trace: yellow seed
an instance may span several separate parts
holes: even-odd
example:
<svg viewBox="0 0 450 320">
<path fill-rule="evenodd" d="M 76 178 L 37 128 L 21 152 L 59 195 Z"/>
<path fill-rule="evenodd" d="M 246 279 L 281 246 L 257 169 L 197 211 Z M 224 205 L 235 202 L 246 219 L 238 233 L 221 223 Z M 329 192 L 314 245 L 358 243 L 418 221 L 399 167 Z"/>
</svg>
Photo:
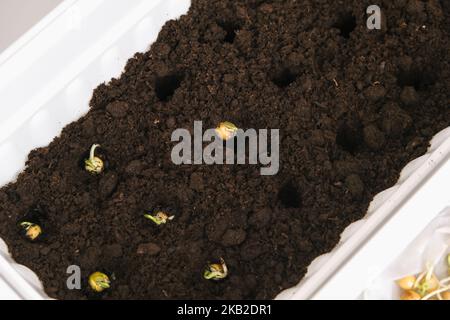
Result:
<svg viewBox="0 0 450 320">
<path fill-rule="evenodd" d="M 92 158 L 94 159 L 90 159 L 86 160 L 85 165 L 85 169 L 89 172 L 95 174 L 100 174 L 103 170 L 104 165 L 102 160 L 100 158 L 96 157 Z"/>
<path fill-rule="evenodd" d="M 237 133 L 238 129 L 233 123 L 229 122 L 223 122 L 216 128 L 216 132 L 217 134 L 221 139 L 226 141 L 231 139 L 235 137 Z"/>
<path fill-rule="evenodd" d="M 35 240 L 41 235 L 42 231 L 41 227 L 37 225 L 33 225 L 35 226 L 30 227 L 27 231 L 26 235 L 29 239 L 33 241 Z"/>
<path fill-rule="evenodd" d="M 401 297 L 401 300 L 407 301 L 410 300 L 421 300 L 421 297 L 417 292 L 410 290 L 406 291 L 405 291 Z"/>
<path fill-rule="evenodd" d="M 162 212 L 158 212 L 156 215 L 156 217 L 165 223 L 166 223 L 169 218 L 169 217 L 166 213 Z"/>
<path fill-rule="evenodd" d="M 442 293 L 441 296 L 443 300 L 450 300 L 450 291 L 449 291 Z"/>
<path fill-rule="evenodd" d="M 92 274 L 91 274 L 89 278 L 89 284 L 92 290 L 98 293 L 100 293 L 104 291 L 105 290 L 110 288 L 110 282 L 109 277 L 105 274 L 100 272 L 96 272 Z"/>
<path fill-rule="evenodd" d="M 34 241 L 38 239 L 42 233 L 42 229 L 39 225 L 28 222 L 23 222 L 19 225 L 25 230 L 25 235 L 29 240 Z"/>
<path fill-rule="evenodd" d="M 397 281 L 397 285 L 402 289 L 405 290 L 412 290 L 416 281 L 416 277 L 414 276 L 407 276 Z"/>
</svg>

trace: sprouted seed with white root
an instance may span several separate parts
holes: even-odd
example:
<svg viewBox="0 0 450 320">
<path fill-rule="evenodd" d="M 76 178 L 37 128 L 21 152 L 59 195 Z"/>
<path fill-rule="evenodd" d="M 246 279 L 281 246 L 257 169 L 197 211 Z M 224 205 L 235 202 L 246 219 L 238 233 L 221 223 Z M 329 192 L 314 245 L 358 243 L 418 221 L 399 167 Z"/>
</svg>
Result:
<svg viewBox="0 0 450 320">
<path fill-rule="evenodd" d="M 228 269 L 226 264 L 223 258 L 220 258 L 220 263 L 210 264 L 207 267 L 204 272 L 203 277 L 207 280 L 213 280 L 218 281 L 224 279 L 228 276 Z"/>
<path fill-rule="evenodd" d="M 85 170 L 93 174 L 98 174 L 102 173 L 104 169 L 104 165 L 103 160 L 96 156 L 95 155 L 95 150 L 101 146 L 97 144 L 93 144 L 90 150 L 89 158 L 85 160 Z"/>
<path fill-rule="evenodd" d="M 167 223 L 170 221 L 174 220 L 175 216 L 170 216 L 166 213 L 162 211 L 158 211 L 157 213 L 153 215 L 149 214 L 145 214 L 144 217 L 150 220 L 159 226 Z"/>
<path fill-rule="evenodd" d="M 450 254 L 447 258 L 448 277 L 441 280 L 434 274 L 435 266 L 427 263 L 426 270 L 417 276 L 408 276 L 397 281 L 397 285 L 404 291 L 401 297 L 402 300 L 429 300 L 433 299 L 442 300 L 450 300 Z"/>
</svg>

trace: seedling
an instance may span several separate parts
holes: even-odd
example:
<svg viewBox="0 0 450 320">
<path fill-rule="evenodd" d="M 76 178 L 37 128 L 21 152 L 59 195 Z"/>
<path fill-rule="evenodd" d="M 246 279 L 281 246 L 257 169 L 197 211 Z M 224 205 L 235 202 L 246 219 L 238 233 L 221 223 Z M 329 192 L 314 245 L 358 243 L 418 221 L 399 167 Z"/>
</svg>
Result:
<svg viewBox="0 0 450 320">
<path fill-rule="evenodd" d="M 217 134 L 222 140 L 227 141 L 233 139 L 237 134 L 238 129 L 233 123 L 229 122 L 222 122 L 216 129 Z"/>
<path fill-rule="evenodd" d="M 417 278 L 414 276 L 408 276 L 406 277 L 401 279 L 397 281 L 397 285 L 402 289 L 406 291 L 411 290 L 413 290 L 416 283 Z"/>
<path fill-rule="evenodd" d="M 435 266 L 427 264 L 426 270 L 416 277 L 414 276 L 409 276 L 397 281 L 397 285 L 404 290 L 400 300 L 428 300 L 432 299 L 445 300 L 450 300 L 450 277 L 442 280 L 438 279 L 434 272 Z M 450 256 L 447 256 L 447 263 L 450 268 Z"/>
<path fill-rule="evenodd" d="M 34 241 L 38 240 L 42 233 L 42 229 L 39 225 L 29 222 L 21 222 L 20 225 L 23 229 L 25 233 L 25 235 L 30 241 Z"/>
<path fill-rule="evenodd" d="M 159 226 L 167 223 L 175 218 L 175 216 L 168 216 L 170 215 L 163 211 L 156 211 L 156 213 L 152 215 L 153 214 L 145 214 L 144 217 L 150 220 Z"/>
<path fill-rule="evenodd" d="M 218 281 L 224 279 L 228 276 L 228 269 L 225 262 L 223 258 L 221 258 L 219 263 L 213 264 L 209 264 L 204 272 L 203 277 L 207 280 L 211 280 Z"/>
<path fill-rule="evenodd" d="M 92 174 L 99 174 L 103 172 L 104 168 L 104 164 L 103 160 L 98 157 L 95 156 L 95 152 L 98 147 L 100 147 L 101 146 L 97 144 L 93 144 L 90 150 L 89 158 L 85 160 L 85 170 Z"/>
<path fill-rule="evenodd" d="M 110 288 L 110 283 L 111 283 L 109 278 L 106 274 L 99 272 L 95 272 L 89 276 L 89 284 L 91 288 L 94 292 L 100 293 L 104 291 L 105 290 Z"/>
</svg>

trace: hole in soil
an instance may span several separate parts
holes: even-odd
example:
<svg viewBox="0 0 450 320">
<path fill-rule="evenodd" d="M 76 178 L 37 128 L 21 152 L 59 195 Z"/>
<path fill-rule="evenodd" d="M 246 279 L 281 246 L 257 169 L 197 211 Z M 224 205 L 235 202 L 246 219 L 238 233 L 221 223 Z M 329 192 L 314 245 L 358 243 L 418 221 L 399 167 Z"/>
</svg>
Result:
<svg viewBox="0 0 450 320">
<path fill-rule="evenodd" d="M 280 71 L 276 73 L 272 80 L 274 84 L 281 88 L 285 88 L 289 86 L 291 84 L 297 80 L 298 74 L 294 72 L 288 68 L 285 68 Z"/>
<path fill-rule="evenodd" d="M 404 87 L 410 86 L 415 88 L 417 90 L 423 90 L 435 84 L 437 80 L 437 76 L 435 70 L 421 70 L 418 68 L 414 68 L 408 71 L 401 71 L 397 74 L 397 78 L 399 86 Z"/>
<path fill-rule="evenodd" d="M 343 123 L 339 126 L 336 138 L 336 142 L 338 146 L 347 151 L 352 153 L 356 151 L 363 141 L 362 125 L 361 125 L 360 121 L 352 119 L 354 120 L 348 120 Z"/>
<path fill-rule="evenodd" d="M 340 30 L 340 32 L 341 36 L 347 39 L 350 38 L 350 34 L 354 31 L 357 25 L 356 17 L 351 13 L 347 13 L 343 14 L 339 17 L 337 21 L 333 26 L 335 28 Z"/>
<path fill-rule="evenodd" d="M 182 80 L 182 76 L 177 74 L 171 74 L 171 75 L 160 77 L 156 79 L 155 84 L 155 91 L 156 95 L 160 101 L 165 102 L 169 100 L 174 94 L 176 90 L 180 87 Z"/>
<path fill-rule="evenodd" d="M 298 189 L 292 181 L 290 181 L 284 185 L 279 192 L 278 197 L 278 199 L 282 206 L 286 208 L 300 208 L 301 203 L 301 199 L 300 194 Z"/>
<path fill-rule="evenodd" d="M 21 221 L 28 221 L 34 223 L 38 223 L 38 224 L 42 222 L 42 220 L 47 218 L 47 210 L 43 207 L 40 205 L 35 205 L 29 209 L 25 216 L 21 218 Z"/>
<path fill-rule="evenodd" d="M 225 42 L 228 43 L 232 44 L 236 38 L 237 32 L 240 28 L 238 24 L 231 22 L 221 22 L 223 23 L 219 23 L 219 25 L 226 33 L 226 35 L 224 39 Z"/>
<path fill-rule="evenodd" d="M 47 212 L 42 206 L 36 205 L 28 210 L 26 214 L 17 221 L 17 229 L 19 234 L 26 239 L 33 242 L 42 241 L 47 236 L 42 231 L 42 229 L 47 230 L 47 224 L 45 223 L 48 217 Z M 35 229 L 28 235 L 28 228 Z"/>
<path fill-rule="evenodd" d="M 29 222 L 41 225 L 47 218 L 48 217 L 46 209 L 40 205 L 36 205 L 28 209 L 25 215 L 22 216 L 17 222 L 18 226 L 21 222 Z"/>
</svg>

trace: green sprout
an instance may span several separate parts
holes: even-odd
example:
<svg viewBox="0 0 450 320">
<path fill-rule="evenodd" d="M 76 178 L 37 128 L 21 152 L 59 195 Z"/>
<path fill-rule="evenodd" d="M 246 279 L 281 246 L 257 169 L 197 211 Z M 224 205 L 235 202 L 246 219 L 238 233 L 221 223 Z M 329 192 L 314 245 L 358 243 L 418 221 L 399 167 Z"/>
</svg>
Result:
<svg viewBox="0 0 450 320">
<path fill-rule="evenodd" d="M 23 222 L 19 225 L 24 229 L 25 233 L 25 236 L 31 241 L 35 241 L 40 237 L 42 233 L 42 229 L 39 225 L 29 222 Z"/>
<path fill-rule="evenodd" d="M 157 214 L 152 215 L 150 214 L 145 214 L 144 217 L 150 220 L 159 226 L 173 220 L 176 217 L 174 216 L 170 216 L 166 213 L 162 211 L 159 211 L 155 213 Z"/>
<path fill-rule="evenodd" d="M 105 274 L 100 272 L 96 272 L 92 274 L 91 274 L 89 278 L 89 284 L 92 290 L 98 293 L 100 293 L 104 291 L 105 290 L 110 288 L 110 282 L 111 284 L 109 277 Z"/>
<path fill-rule="evenodd" d="M 95 144 L 91 146 L 89 158 L 85 160 L 85 170 L 93 174 L 101 174 L 104 169 L 104 164 L 102 160 L 98 157 L 95 156 L 95 150 L 101 145 Z"/>
<path fill-rule="evenodd" d="M 210 264 L 207 266 L 203 274 L 203 277 L 207 280 L 212 280 L 216 281 L 224 279 L 228 276 L 228 269 L 225 262 L 223 258 L 220 258 L 220 263 Z"/>
</svg>

